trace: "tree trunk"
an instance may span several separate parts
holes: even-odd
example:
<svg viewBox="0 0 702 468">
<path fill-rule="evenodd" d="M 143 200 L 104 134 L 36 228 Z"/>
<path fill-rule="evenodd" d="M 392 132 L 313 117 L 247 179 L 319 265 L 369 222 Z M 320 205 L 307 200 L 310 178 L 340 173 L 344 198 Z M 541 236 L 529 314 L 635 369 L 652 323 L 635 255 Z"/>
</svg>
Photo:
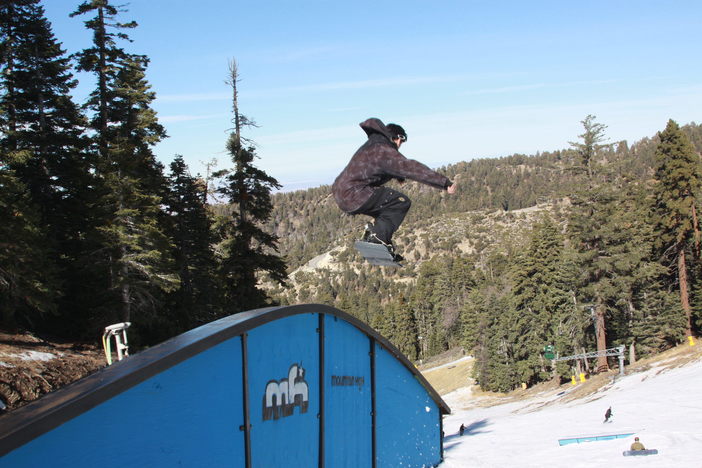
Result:
<svg viewBox="0 0 702 468">
<path fill-rule="evenodd" d="M 695 205 L 694 200 L 691 207 L 691 212 L 693 221 L 693 225 L 695 245 L 695 254 L 699 259 L 700 253 L 700 234 L 699 225 L 697 217 Z"/>
<path fill-rule="evenodd" d="M 129 285 L 125 283 L 122 286 L 121 290 L 122 312 L 122 322 L 130 322 L 130 298 Z"/>
<path fill-rule="evenodd" d="M 629 353 L 629 361 L 630 365 L 634 364 L 636 361 L 636 357 L 635 344 L 632 342 L 630 346 Z"/>
<path fill-rule="evenodd" d="M 597 352 L 603 352 L 607 349 L 606 338 L 606 333 L 605 316 L 606 310 L 604 304 L 598 304 L 596 310 L 596 321 L 595 325 L 596 329 L 597 347 Z M 597 372 L 603 372 L 609 370 L 608 362 L 606 356 L 602 355 L 597 357 Z"/>
<path fill-rule="evenodd" d="M 105 41 L 106 36 L 104 12 L 102 7 L 98 8 L 99 27 L 96 31 L 96 37 L 95 41 L 98 48 L 99 54 L 98 86 L 99 88 L 99 104 L 98 143 L 100 155 L 103 159 L 103 161 L 107 161 L 107 110 L 108 106 L 107 101 L 107 80 L 106 75 L 107 71 L 106 46 Z"/>
<path fill-rule="evenodd" d="M 585 372 L 589 373 L 590 371 L 590 366 L 588 360 L 584 358 L 583 361 L 583 367 L 584 365 Z M 581 354 L 587 354 L 587 352 L 585 348 L 583 347 L 581 347 Z"/>
<path fill-rule="evenodd" d="M 692 331 L 691 310 L 689 300 L 688 284 L 686 266 L 686 258 L 684 249 L 681 249 L 678 256 L 678 274 L 681 304 L 686 316 L 687 324 L 686 336 L 692 336 Z"/>
</svg>

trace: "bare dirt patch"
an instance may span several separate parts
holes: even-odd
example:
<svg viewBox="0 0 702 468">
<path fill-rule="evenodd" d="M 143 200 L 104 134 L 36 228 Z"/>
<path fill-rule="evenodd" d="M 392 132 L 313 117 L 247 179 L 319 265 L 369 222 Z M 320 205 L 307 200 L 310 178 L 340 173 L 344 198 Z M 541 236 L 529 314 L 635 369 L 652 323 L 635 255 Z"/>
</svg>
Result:
<svg viewBox="0 0 702 468">
<path fill-rule="evenodd" d="M 6 407 L 5 412 L 13 410 L 86 376 L 105 366 L 106 362 L 102 350 L 95 345 L 79 343 L 51 343 L 28 333 L 20 334 L 11 334 L 0 331 L 0 398 Z"/>
<path fill-rule="evenodd" d="M 472 385 L 473 381 L 471 376 L 471 372 L 473 365 L 473 359 L 463 359 L 451 364 L 445 364 L 437 368 L 427 370 L 422 373 L 426 379 L 439 394 L 447 394 L 460 388 Z"/>
</svg>

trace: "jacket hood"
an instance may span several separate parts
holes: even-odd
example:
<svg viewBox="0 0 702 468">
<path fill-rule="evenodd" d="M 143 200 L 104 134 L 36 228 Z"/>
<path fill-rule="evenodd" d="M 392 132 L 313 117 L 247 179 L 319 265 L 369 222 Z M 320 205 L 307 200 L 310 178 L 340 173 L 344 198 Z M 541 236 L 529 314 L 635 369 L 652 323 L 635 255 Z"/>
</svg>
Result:
<svg viewBox="0 0 702 468">
<path fill-rule="evenodd" d="M 376 118 L 370 118 L 359 124 L 362 129 L 364 130 L 368 137 L 370 137 L 374 134 L 379 134 L 385 137 L 390 142 L 392 142 L 392 138 L 390 133 L 386 126 L 380 119 Z"/>
</svg>

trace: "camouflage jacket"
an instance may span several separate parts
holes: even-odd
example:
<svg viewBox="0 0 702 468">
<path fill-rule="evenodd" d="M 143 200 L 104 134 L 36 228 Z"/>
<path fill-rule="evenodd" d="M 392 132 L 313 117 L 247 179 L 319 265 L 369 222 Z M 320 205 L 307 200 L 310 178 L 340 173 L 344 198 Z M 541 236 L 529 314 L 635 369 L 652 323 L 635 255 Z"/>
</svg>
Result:
<svg viewBox="0 0 702 468">
<path fill-rule="evenodd" d="M 408 179 L 441 189 L 445 189 L 452 184 L 448 178 L 432 170 L 425 165 L 417 161 L 408 159 L 401 154 L 391 139 L 391 135 L 383 122 L 376 118 L 370 118 L 360 124 L 361 128 L 367 133 L 369 139 L 355 153 L 346 167 L 336 179 L 332 186 L 332 192 L 339 207 L 346 212 L 352 212 L 360 208 L 373 194 L 374 188 L 382 185 L 393 179 L 403 180 Z"/>
</svg>

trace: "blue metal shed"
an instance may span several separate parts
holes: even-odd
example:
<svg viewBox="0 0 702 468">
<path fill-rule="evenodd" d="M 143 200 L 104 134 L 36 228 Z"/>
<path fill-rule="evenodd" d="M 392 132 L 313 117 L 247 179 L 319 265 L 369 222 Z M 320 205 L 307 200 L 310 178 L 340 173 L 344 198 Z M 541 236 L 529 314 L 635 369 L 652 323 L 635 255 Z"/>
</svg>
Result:
<svg viewBox="0 0 702 468">
<path fill-rule="evenodd" d="M 426 467 L 438 465 L 442 459 L 442 416 L 451 410 L 406 357 L 369 326 L 350 315 L 329 306 L 312 304 L 261 309 L 233 315 L 190 331 L 130 357 L 0 418 L 0 467 L 68 466 L 73 467 L 173 466 L 294 467 Z"/>
</svg>

